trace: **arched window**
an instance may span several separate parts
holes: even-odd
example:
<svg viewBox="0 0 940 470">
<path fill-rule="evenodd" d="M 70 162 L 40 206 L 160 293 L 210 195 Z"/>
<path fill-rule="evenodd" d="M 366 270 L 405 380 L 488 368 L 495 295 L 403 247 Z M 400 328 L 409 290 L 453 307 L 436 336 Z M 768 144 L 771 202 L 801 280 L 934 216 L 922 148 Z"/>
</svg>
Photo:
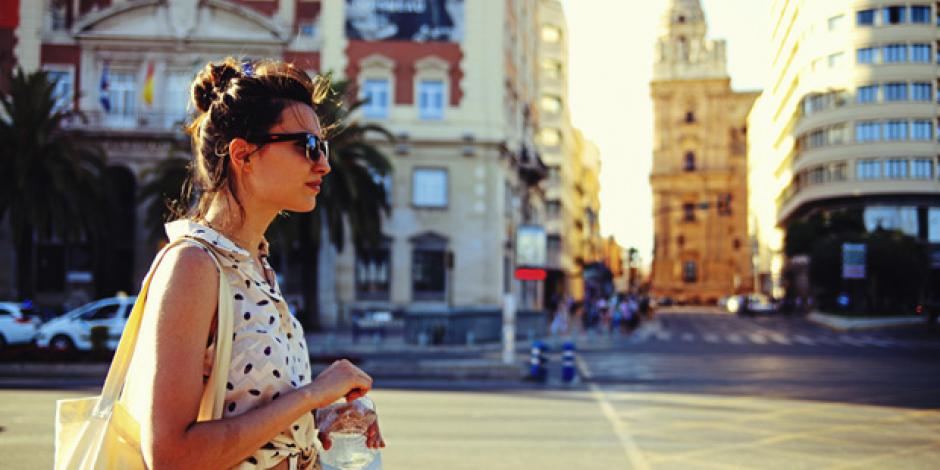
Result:
<svg viewBox="0 0 940 470">
<path fill-rule="evenodd" d="M 694 112 L 690 110 L 686 112 L 685 117 L 685 123 L 695 123 L 696 121 Z"/>
<path fill-rule="evenodd" d="M 685 153 L 684 164 L 684 171 L 694 171 L 696 168 L 695 155 L 693 151 L 689 151 Z"/>
</svg>

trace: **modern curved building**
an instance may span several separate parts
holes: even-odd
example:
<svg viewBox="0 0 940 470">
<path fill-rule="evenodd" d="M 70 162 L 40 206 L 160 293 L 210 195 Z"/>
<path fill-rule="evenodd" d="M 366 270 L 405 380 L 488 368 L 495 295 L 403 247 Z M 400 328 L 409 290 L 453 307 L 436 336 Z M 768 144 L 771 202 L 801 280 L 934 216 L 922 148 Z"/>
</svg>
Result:
<svg viewBox="0 0 940 470">
<path fill-rule="evenodd" d="M 931 244 L 940 243 L 940 182 L 937 169 L 939 147 L 937 137 L 938 109 L 938 43 L 940 36 L 937 2 L 866 0 L 778 0 L 773 3 L 769 79 L 749 118 L 749 142 L 750 232 L 756 247 L 754 261 L 759 290 L 782 295 L 780 274 L 783 267 L 783 229 L 789 221 L 825 211 L 849 208 L 863 209 L 866 228 L 898 229 Z"/>
</svg>

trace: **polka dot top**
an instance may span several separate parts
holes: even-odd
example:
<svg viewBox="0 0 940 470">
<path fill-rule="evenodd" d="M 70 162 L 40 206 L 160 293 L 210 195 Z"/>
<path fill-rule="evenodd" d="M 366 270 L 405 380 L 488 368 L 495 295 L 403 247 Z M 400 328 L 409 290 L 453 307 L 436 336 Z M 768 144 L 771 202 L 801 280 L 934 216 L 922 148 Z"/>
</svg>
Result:
<svg viewBox="0 0 940 470">
<path fill-rule="evenodd" d="M 252 262 L 250 253 L 210 227 L 185 219 L 166 223 L 166 231 L 170 241 L 183 237 L 199 239 L 208 244 L 218 256 L 230 285 L 233 305 L 233 339 L 231 364 L 228 376 L 223 417 L 239 415 L 277 399 L 284 393 L 311 382 L 311 368 L 303 328 L 289 310 L 277 283 L 275 273 L 267 262 L 268 244 L 264 239 L 259 247 L 264 273 L 258 272 L 257 263 Z M 314 445 L 316 433 L 313 411 L 303 415 L 290 426 L 235 468 L 242 470 L 271 468 L 288 457 L 301 469 L 320 469 Z M 213 363 L 215 344 L 211 340 L 204 357 L 204 382 L 208 379 Z"/>
</svg>

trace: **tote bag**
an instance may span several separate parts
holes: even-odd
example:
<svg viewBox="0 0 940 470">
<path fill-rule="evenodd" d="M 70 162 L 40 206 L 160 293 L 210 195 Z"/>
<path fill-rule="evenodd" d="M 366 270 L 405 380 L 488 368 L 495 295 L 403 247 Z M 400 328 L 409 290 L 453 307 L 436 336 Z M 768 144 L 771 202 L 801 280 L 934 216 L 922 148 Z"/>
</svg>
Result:
<svg viewBox="0 0 940 470">
<path fill-rule="evenodd" d="M 145 469 L 140 442 L 140 425 L 121 402 L 121 394 L 138 336 L 150 282 L 156 268 L 169 248 L 181 242 L 204 244 L 197 240 L 183 237 L 169 244 L 158 253 L 145 279 L 123 332 L 100 396 L 57 401 L 55 432 L 55 470 L 78 470 Z M 203 421 L 221 418 L 224 401 L 225 388 L 231 357 L 233 318 L 230 289 L 221 265 L 214 252 L 208 250 L 219 271 L 219 289 L 217 343 L 212 370 L 201 399 L 198 420 Z"/>
</svg>

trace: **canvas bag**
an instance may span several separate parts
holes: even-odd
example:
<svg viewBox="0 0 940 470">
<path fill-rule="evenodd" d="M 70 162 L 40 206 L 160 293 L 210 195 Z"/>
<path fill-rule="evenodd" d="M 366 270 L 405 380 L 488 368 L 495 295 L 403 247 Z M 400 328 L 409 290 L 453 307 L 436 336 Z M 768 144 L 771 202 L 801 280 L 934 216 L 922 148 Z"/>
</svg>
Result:
<svg viewBox="0 0 940 470">
<path fill-rule="evenodd" d="M 121 394 L 136 344 L 150 282 L 157 267 L 169 248 L 179 243 L 197 243 L 204 246 L 200 241 L 184 237 L 171 242 L 158 253 L 145 279 L 121 337 L 100 396 L 57 401 L 55 432 L 55 470 L 88 470 L 145 469 L 140 442 L 140 425 L 121 401 Z M 198 421 L 218 419 L 222 416 L 227 377 L 231 359 L 233 316 L 230 289 L 222 267 L 214 252 L 210 248 L 209 253 L 219 270 L 219 293 L 216 350 L 212 369 L 200 402 Z"/>
</svg>

